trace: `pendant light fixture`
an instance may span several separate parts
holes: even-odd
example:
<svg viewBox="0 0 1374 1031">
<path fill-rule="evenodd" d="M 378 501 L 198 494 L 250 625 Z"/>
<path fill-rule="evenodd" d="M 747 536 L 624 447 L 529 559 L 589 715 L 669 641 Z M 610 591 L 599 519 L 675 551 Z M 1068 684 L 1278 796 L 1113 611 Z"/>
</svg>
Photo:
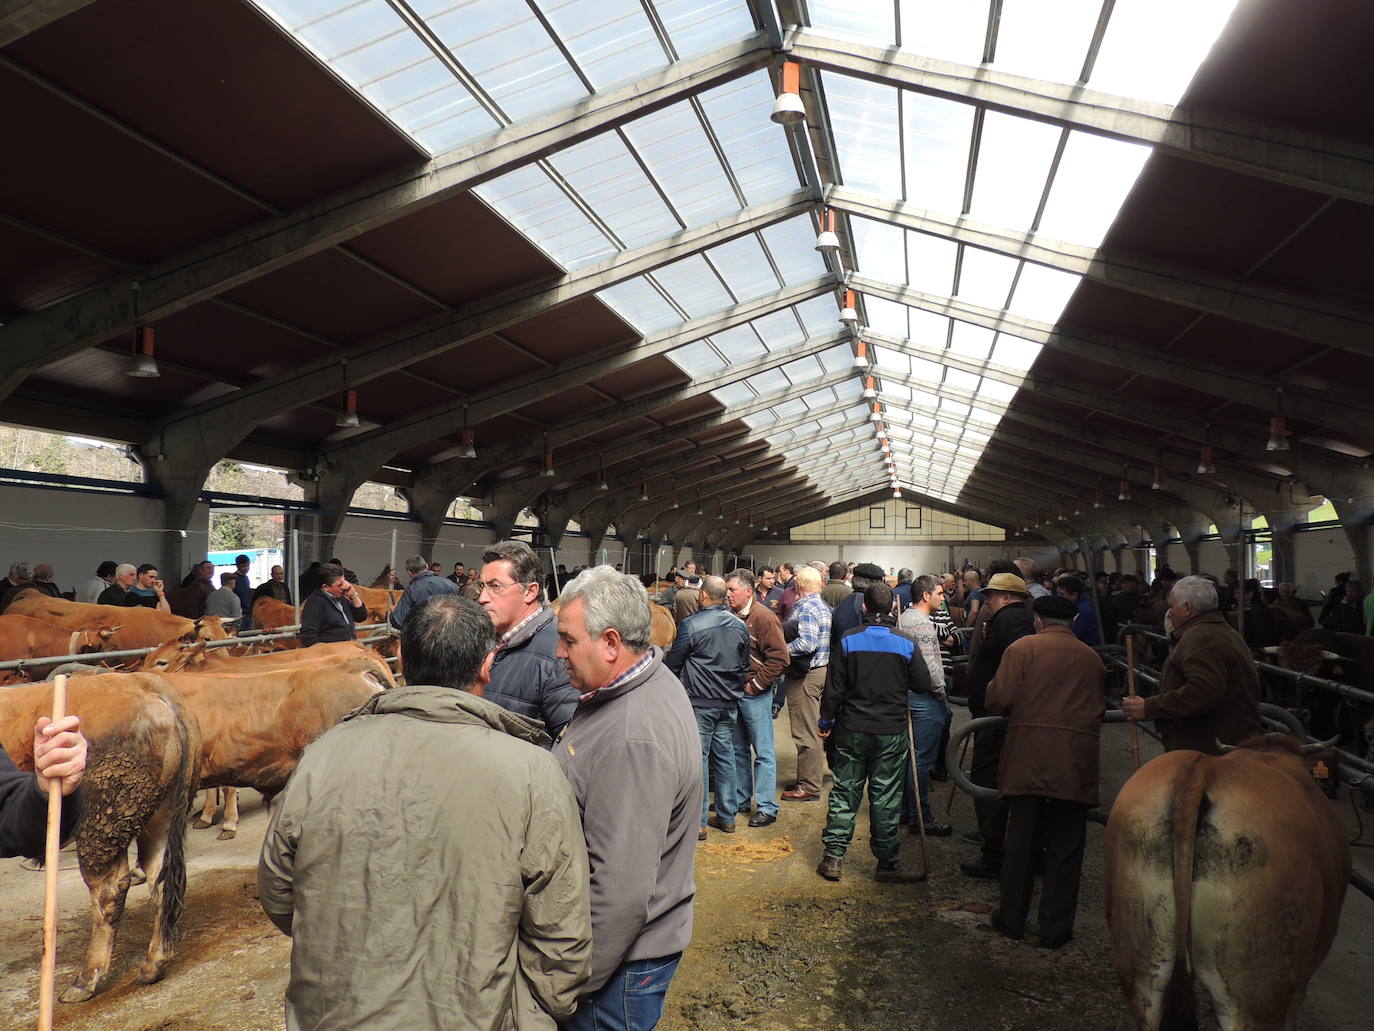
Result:
<svg viewBox="0 0 1374 1031">
<path fill-rule="evenodd" d="M 794 125 L 803 122 L 805 117 L 805 108 L 800 96 L 800 66 L 794 62 L 784 61 L 781 70 L 781 86 L 770 115 L 771 120 L 782 125 Z"/>
<path fill-rule="evenodd" d="M 128 376 L 136 378 L 154 378 L 161 375 L 154 356 L 154 333 L 152 328 L 139 324 L 139 303 L 140 283 L 135 281 L 130 284 L 134 320 L 136 324 L 133 333 L 130 361 L 125 371 Z"/>
<path fill-rule="evenodd" d="M 825 208 L 820 215 L 820 231 L 816 238 L 814 249 L 824 255 L 837 253 L 840 247 L 840 242 L 835 231 L 835 212 Z"/>
</svg>

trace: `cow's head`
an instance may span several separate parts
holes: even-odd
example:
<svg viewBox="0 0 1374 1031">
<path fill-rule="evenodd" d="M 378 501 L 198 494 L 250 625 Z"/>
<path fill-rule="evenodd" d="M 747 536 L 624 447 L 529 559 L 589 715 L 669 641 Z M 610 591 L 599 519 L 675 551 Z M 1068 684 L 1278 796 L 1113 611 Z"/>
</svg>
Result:
<svg viewBox="0 0 1374 1031">
<path fill-rule="evenodd" d="M 210 641 L 224 640 L 232 636 L 231 628 L 226 628 L 221 618 L 217 616 L 203 616 L 195 622 L 192 633 L 187 636 L 187 640 Z"/>
<path fill-rule="evenodd" d="M 164 673 L 177 672 L 193 665 L 197 665 L 203 660 L 204 642 L 186 648 L 179 642 L 173 641 L 163 644 L 146 656 L 138 667 L 140 671 Z"/>
</svg>

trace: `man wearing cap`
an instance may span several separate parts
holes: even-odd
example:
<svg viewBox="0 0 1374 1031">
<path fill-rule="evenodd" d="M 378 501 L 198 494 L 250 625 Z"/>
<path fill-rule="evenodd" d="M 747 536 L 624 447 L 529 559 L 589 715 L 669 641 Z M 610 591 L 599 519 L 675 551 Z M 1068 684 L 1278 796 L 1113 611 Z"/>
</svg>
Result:
<svg viewBox="0 0 1374 1031">
<path fill-rule="evenodd" d="M 1014 642 L 1035 632 L 1032 616 L 1024 603 L 1028 595 L 1027 585 L 1019 576 L 1011 573 L 998 573 L 991 576 L 983 590 L 983 604 L 989 611 L 982 644 L 968 666 L 967 687 L 970 713 L 975 718 L 990 714 L 985 707 L 986 687 L 995 677 L 1005 652 Z M 961 863 L 960 870 L 970 876 L 988 879 L 1000 878 L 1006 832 L 1006 805 L 1000 800 L 991 802 L 974 800 L 983 850 L 978 859 Z M 978 786 L 995 788 L 1005 732 L 1001 727 L 977 732 L 974 744 L 970 778 Z"/>
<path fill-rule="evenodd" d="M 675 620 L 679 625 L 701 608 L 700 589 L 702 585 L 702 579 L 694 574 L 684 573 L 680 574 L 683 578 L 674 598 L 673 609 Z"/>
<path fill-rule="evenodd" d="M 863 625 L 865 617 L 864 600 L 864 592 L 871 585 L 883 582 L 883 570 L 873 563 L 861 563 L 854 568 L 852 576 L 852 591 L 833 607 L 831 626 L 831 654 L 837 651 L 840 639 L 851 630 Z"/>
<path fill-rule="evenodd" d="M 998 671 L 986 690 L 985 711 L 1009 717 L 999 768 L 999 791 L 1008 809 L 1005 855 L 1001 867 L 1001 906 L 992 916 L 992 927 L 1011 939 L 1022 939 L 1030 905 L 1036 859 L 1043 848 L 1044 878 L 1039 907 L 1039 946 L 1054 949 L 1071 941 L 1083 858 L 1087 812 L 1098 803 L 1099 739 L 1103 702 L 1104 667 L 1096 652 L 1076 638 L 1071 628 L 1079 611 L 1069 599 L 1048 595 L 1033 601 L 1035 634 L 1018 639 L 1006 648 Z"/>
</svg>

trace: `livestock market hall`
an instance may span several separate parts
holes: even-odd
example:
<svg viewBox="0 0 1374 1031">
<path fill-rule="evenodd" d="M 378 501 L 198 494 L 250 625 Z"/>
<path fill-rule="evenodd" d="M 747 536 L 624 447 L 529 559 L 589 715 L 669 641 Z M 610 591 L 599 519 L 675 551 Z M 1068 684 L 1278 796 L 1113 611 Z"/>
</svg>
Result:
<svg viewBox="0 0 1374 1031">
<path fill-rule="evenodd" d="M 1368 1031 L 1374 1000 L 1374 285 L 1374 5 L 1333 0 L 9 0 L 0 13 L 0 778 L 0 1031 L 269 1031 L 323 1029 L 990 1031 Z"/>
</svg>

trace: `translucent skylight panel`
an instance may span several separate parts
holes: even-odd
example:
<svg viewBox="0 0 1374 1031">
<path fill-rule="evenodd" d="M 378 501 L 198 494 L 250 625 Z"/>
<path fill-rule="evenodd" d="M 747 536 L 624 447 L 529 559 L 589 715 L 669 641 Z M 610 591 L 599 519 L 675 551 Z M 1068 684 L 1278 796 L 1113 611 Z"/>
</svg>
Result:
<svg viewBox="0 0 1374 1031">
<path fill-rule="evenodd" d="M 694 378 L 720 371 L 727 367 L 727 363 L 703 340 L 669 351 L 667 357 Z"/>
<path fill-rule="evenodd" d="M 455 5 L 453 0 L 411 0 L 411 5 L 469 74 L 512 121 L 519 121 L 545 111 L 568 106 L 586 97 L 588 92 L 527 5 L 498 0 L 471 0 Z"/>
<path fill-rule="evenodd" d="M 1018 317 L 1053 324 L 1057 323 L 1082 278 L 1078 275 L 1027 262 L 1022 270 L 1013 298 L 1008 310 Z"/>
<path fill-rule="evenodd" d="M 758 430 L 763 430 L 770 426 L 775 424 L 777 420 L 771 409 L 767 409 L 744 416 L 743 420 L 751 429 Z"/>
<path fill-rule="evenodd" d="M 825 374 L 819 363 L 813 355 L 791 362 L 781 367 L 782 370 L 793 384 L 801 384 L 820 378 Z"/>
<path fill-rule="evenodd" d="M 792 162 L 784 130 L 769 119 L 775 95 L 767 73 L 761 70 L 703 93 L 699 100 L 708 121 L 716 135 L 729 166 L 751 207 L 778 198 L 798 189 L 800 185 L 796 169 Z"/>
<path fill-rule="evenodd" d="M 905 356 L 901 352 L 883 345 L 871 344 L 870 351 L 872 362 L 877 368 L 879 375 L 883 372 L 906 372 L 906 366 Z"/>
<path fill-rule="evenodd" d="M 760 241 L 756 235 L 750 234 L 709 249 L 706 253 L 710 262 L 717 269 L 730 291 L 739 302 L 750 300 L 778 291 L 781 285 L 770 264 Z"/>
<path fill-rule="evenodd" d="M 906 306 L 869 294 L 864 294 L 864 303 L 867 316 L 867 325 L 876 333 L 900 339 L 906 338 L 909 331 Z"/>
<path fill-rule="evenodd" d="M 670 61 L 659 43 L 640 3 L 636 0 L 539 0 L 538 6 L 595 89 L 601 90 L 667 65 Z"/>
<path fill-rule="evenodd" d="M 1037 210 L 1060 134 L 1060 129 L 1030 119 L 989 111 L 984 120 L 970 213 L 973 220 L 1018 231 L 1029 230 Z"/>
<path fill-rule="evenodd" d="M 637 277 L 622 283 L 599 291 L 596 296 L 610 307 L 644 336 L 680 325 L 682 320 L 680 315 L 644 277 Z"/>
<path fill-rule="evenodd" d="M 740 209 L 740 203 L 698 117 L 689 103 L 683 102 L 653 113 L 626 125 L 624 131 L 639 155 L 689 227 L 701 225 Z"/>
<path fill-rule="evenodd" d="M 947 297 L 952 293 L 955 263 L 958 247 L 953 241 L 925 233 L 907 231 L 903 233 L 907 257 L 908 284 L 921 291 Z"/>
<path fill-rule="evenodd" d="M 911 373 L 913 377 L 922 381 L 936 383 L 942 382 L 944 372 L 946 367 L 938 362 L 912 356 L 910 359 Z"/>
<path fill-rule="evenodd" d="M 994 332 L 987 328 L 956 320 L 954 326 L 950 347 L 951 353 L 976 361 L 986 361 L 989 357 L 993 344 Z"/>
<path fill-rule="evenodd" d="M 957 295 L 961 300 L 993 310 L 1001 310 L 1006 306 L 1019 262 L 1014 258 L 973 247 L 964 246 L 959 287 Z"/>
<path fill-rule="evenodd" d="M 848 346 L 843 345 L 830 348 L 818 354 L 816 358 L 826 373 L 835 373 L 851 368 L 853 357 L 852 352 Z"/>
<path fill-rule="evenodd" d="M 958 63 L 974 65 L 981 63 L 984 49 L 989 4 L 980 2 L 952 2 L 948 0 L 899 0 L 902 49 Z"/>
<path fill-rule="evenodd" d="M 865 276 L 894 284 L 905 284 L 907 272 L 904 245 L 904 232 L 901 228 L 887 223 L 851 215 L 849 222 L 853 244 L 857 257 L 858 271 Z"/>
<path fill-rule="evenodd" d="M 653 276 L 672 298 L 687 314 L 687 318 L 698 318 L 723 311 L 733 305 L 733 301 L 715 274 L 699 254 L 680 259 L 655 271 Z"/>
<path fill-rule="evenodd" d="M 908 338 L 913 346 L 918 349 L 939 351 L 944 349 L 949 335 L 951 319 L 947 316 L 921 309 L 908 309 L 909 334 Z"/>
<path fill-rule="evenodd" d="M 806 407 L 800 399 L 795 398 L 781 404 L 774 406 L 773 410 L 780 419 L 787 419 L 801 414 L 807 410 Z"/>
<path fill-rule="evenodd" d="M 992 359 L 993 363 L 1002 367 L 1025 372 L 1030 369 L 1042 349 L 1042 345 L 1006 334 L 999 334 L 994 349 Z"/>
<path fill-rule="evenodd" d="M 861 395 L 862 389 L 860 382 L 856 377 L 845 381 L 831 388 L 839 400 L 851 400 L 857 398 Z"/>
<path fill-rule="evenodd" d="M 897 92 L 895 88 L 842 75 L 822 73 L 823 84 L 839 161 L 840 179 L 845 186 L 881 198 L 902 199 L 901 161 L 897 112 Z"/>
<path fill-rule="evenodd" d="M 992 400 L 1005 403 L 1010 401 L 1015 395 L 1018 388 L 1012 385 L 985 379 L 979 391 L 982 395 Z"/>
<path fill-rule="evenodd" d="M 906 90 L 902 98 L 903 140 L 905 156 L 905 197 L 911 203 L 924 209 L 956 216 L 963 208 L 966 171 L 974 108 L 970 105 Z"/>
<path fill-rule="evenodd" d="M 762 229 L 760 233 L 769 253 L 787 285 L 796 285 L 823 277 L 829 272 L 822 257 L 814 248 L 815 240 L 815 229 L 810 218 L 804 214 Z"/>
<path fill-rule="evenodd" d="M 995 426 L 1000 421 L 1001 417 L 1000 412 L 992 411 L 981 408 L 974 408 L 969 417 L 970 420 L 986 424 L 990 426 Z M 985 386 L 989 386 L 993 385 L 993 381 L 989 381 Z"/>
<path fill-rule="evenodd" d="M 1004 72 L 1062 83 L 1075 83 L 1079 79 L 1102 4 L 1101 0 L 1003 0 L 993 68 Z"/>
<path fill-rule="evenodd" d="M 712 335 L 711 341 L 724 357 L 733 364 L 741 364 L 761 357 L 768 352 L 750 326 L 746 325 L 726 330 Z"/>
<path fill-rule="evenodd" d="M 860 39 L 870 43 L 889 46 L 895 43 L 896 37 L 892 4 L 873 3 L 869 0 L 810 0 L 805 7 L 810 15 L 811 23 L 818 31 Z"/>
<path fill-rule="evenodd" d="M 804 332 L 792 309 L 785 309 L 753 320 L 750 325 L 770 351 L 802 342 L 809 334 Z M 834 312 L 833 303 L 827 298 L 827 306 L 830 311 Z"/>
<path fill-rule="evenodd" d="M 473 192 L 515 226 L 528 238 L 565 267 L 574 268 L 604 260 L 617 252 L 615 246 L 538 167 L 531 165 L 516 169 L 477 187 Z"/>
<path fill-rule="evenodd" d="M 744 382 L 737 382 L 714 390 L 712 394 L 719 402 L 727 407 L 747 402 L 755 397 L 754 393 Z"/>
<path fill-rule="evenodd" d="M 972 394 L 978 392 L 981 380 L 980 376 L 961 370 L 951 368 L 946 371 L 945 386 L 957 390 Z"/>
<path fill-rule="evenodd" d="M 413 70 L 435 80 L 435 87 L 384 111 L 386 115 L 408 132 L 430 153 L 440 153 L 487 134 L 496 127 L 496 123 L 437 60 Z M 377 85 L 386 86 L 387 79 Z"/>
<path fill-rule="evenodd" d="M 848 417 L 845 412 L 835 412 L 818 419 L 817 424 L 823 429 L 828 429 L 839 426 L 845 422 Z"/>
<path fill-rule="evenodd" d="M 604 223 L 630 248 L 668 238 L 682 228 L 646 175 L 616 134 L 604 133 L 553 155 L 547 161 Z"/>
<path fill-rule="evenodd" d="M 791 384 L 787 376 L 779 369 L 774 368 L 758 374 L 745 381 L 760 397 L 786 390 Z"/>
<path fill-rule="evenodd" d="M 1094 90 L 1170 104 L 1177 103 L 1235 7 L 1235 0 L 1116 0 L 1088 86 Z"/>
<path fill-rule="evenodd" d="M 1101 243 L 1152 151 L 1148 146 L 1120 141 L 1093 134 L 1075 131 L 1070 134 L 1050 191 L 1044 214 L 1037 231 L 1040 236 L 1095 247 Z"/>
<path fill-rule="evenodd" d="M 752 17 L 744 0 L 654 0 L 654 5 L 679 57 L 687 57 L 715 49 L 728 42 L 747 37 L 755 31 Z"/>
</svg>

